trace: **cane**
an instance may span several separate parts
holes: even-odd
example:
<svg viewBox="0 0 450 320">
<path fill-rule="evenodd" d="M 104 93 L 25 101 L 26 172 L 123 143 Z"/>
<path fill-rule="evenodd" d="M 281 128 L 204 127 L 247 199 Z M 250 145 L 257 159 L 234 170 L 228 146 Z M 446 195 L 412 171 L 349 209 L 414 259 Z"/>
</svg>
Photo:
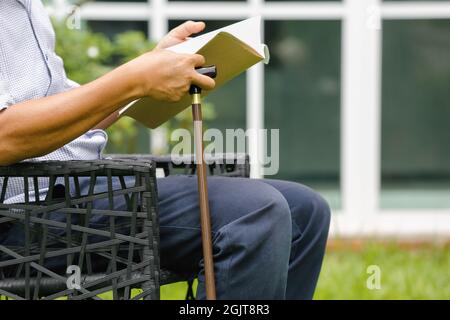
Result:
<svg viewBox="0 0 450 320">
<path fill-rule="evenodd" d="M 196 159 L 199 200 L 200 204 L 200 214 L 202 238 L 203 256 L 204 262 L 205 278 L 206 296 L 207 300 L 216 300 L 216 294 L 213 259 L 212 246 L 211 217 L 210 216 L 206 172 L 206 166 L 204 156 L 202 120 L 201 101 L 201 90 L 198 86 L 192 85 L 190 88 L 190 93 L 192 96 L 192 111 L 194 123 L 194 143 Z M 214 66 L 207 67 L 199 68 L 196 71 L 211 78 L 215 78 L 217 74 L 216 67 Z"/>
</svg>

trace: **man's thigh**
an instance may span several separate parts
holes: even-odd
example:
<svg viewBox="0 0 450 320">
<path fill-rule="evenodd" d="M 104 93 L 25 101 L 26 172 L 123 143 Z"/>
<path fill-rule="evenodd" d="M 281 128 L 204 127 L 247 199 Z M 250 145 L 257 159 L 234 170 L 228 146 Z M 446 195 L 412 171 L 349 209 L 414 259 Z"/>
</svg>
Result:
<svg viewBox="0 0 450 320">
<path fill-rule="evenodd" d="M 193 175 L 174 175 L 158 180 L 158 196 L 161 242 L 161 264 L 174 270 L 197 271 L 202 257 L 202 250 L 199 205 L 197 183 L 197 177 Z M 277 205 L 281 201 L 285 201 L 281 194 L 274 188 L 260 180 L 256 180 L 245 178 L 235 178 L 214 176 L 208 178 L 208 189 L 213 237 L 213 241 L 221 229 L 240 219 L 253 213 L 262 212 L 261 209 L 273 204 Z M 254 217 L 254 228 L 257 228 L 256 224 L 261 221 Z"/>
</svg>

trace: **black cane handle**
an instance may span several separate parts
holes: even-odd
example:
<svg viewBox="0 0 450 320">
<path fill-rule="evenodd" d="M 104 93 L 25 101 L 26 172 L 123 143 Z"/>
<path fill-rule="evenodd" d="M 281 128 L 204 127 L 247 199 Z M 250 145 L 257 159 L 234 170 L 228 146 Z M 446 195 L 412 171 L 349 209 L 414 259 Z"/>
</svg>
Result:
<svg viewBox="0 0 450 320">
<path fill-rule="evenodd" d="M 211 65 L 211 66 L 200 67 L 196 68 L 196 71 L 201 74 L 209 77 L 214 79 L 217 75 L 217 69 L 215 65 Z M 191 85 L 190 90 L 190 94 L 201 93 L 201 88 L 195 85 Z"/>
<path fill-rule="evenodd" d="M 196 68 L 196 71 L 201 74 L 212 78 L 216 78 L 217 74 L 217 69 L 215 65 L 210 65 L 212 66 L 208 66 Z"/>
</svg>

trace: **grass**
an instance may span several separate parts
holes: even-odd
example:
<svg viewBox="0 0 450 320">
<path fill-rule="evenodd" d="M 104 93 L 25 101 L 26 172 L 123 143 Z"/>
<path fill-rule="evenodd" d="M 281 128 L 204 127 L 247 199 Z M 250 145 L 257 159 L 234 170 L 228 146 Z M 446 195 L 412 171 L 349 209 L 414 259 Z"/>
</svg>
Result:
<svg viewBox="0 0 450 320">
<path fill-rule="evenodd" d="M 382 244 L 373 242 L 356 245 L 348 244 L 331 245 L 327 250 L 321 274 L 314 299 L 450 299 L 450 245 L 422 245 L 406 247 L 395 243 Z M 162 299 L 183 299 L 186 291 L 186 283 L 177 283 L 162 287 Z M 369 290 L 366 285 L 368 277 L 367 269 L 371 264 L 379 267 L 381 271 L 381 288 L 377 290 Z"/>
<path fill-rule="evenodd" d="M 330 248 L 327 252 L 316 292 L 315 299 L 450 299 L 450 245 L 422 245 L 405 247 L 397 244 L 366 243 L 357 248 L 346 246 L 339 248 Z M 367 279 L 370 275 L 366 272 L 369 265 L 377 265 L 381 271 L 381 288 L 377 290 L 369 290 L 366 285 Z"/>
<path fill-rule="evenodd" d="M 450 299 L 450 245 L 403 245 L 392 243 L 366 242 L 343 242 L 333 241 L 327 250 L 321 274 L 314 299 L 443 299 Z M 181 282 L 161 287 L 161 298 L 165 300 L 178 299 L 184 299 L 187 287 L 186 283 Z M 366 285 L 368 277 L 367 268 L 372 265 L 379 266 L 381 273 L 380 283 L 382 287 L 378 290 L 369 290 Z M 111 298 L 111 293 L 105 293 L 102 298 Z"/>
</svg>

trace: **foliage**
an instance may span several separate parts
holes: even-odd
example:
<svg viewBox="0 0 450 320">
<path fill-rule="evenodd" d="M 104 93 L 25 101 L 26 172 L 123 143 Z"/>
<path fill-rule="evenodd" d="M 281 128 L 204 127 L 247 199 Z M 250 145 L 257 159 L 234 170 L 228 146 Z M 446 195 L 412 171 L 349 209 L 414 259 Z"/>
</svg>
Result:
<svg viewBox="0 0 450 320">
<path fill-rule="evenodd" d="M 83 84 L 91 81 L 111 70 L 113 66 L 109 64 L 111 56 L 114 50 L 112 42 L 102 34 L 98 34 L 92 33 L 86 30 L 72 30 L 66 27 L 64 23 L 54 20 L 54 26 L 57 38 L 56 43 L 56 53 L 63 58 L 65 68 L 69 78 L 79 83 Z"/>
<path fill-rule="evenodd" d="M 100 33 L 93 33 L 85 24 L 81 30 L 67 28 L 65 22 L 54 19 L 53 22 L 57 38 L 56 43 L 56 53 L 63 58 L 66 71 L 69 78 L 81 84 L 89 82 L 103 75 L 118 65 L 131 59 L 153 48 L 153 44 L 148 41 L 142 33 L 133 31 L 122 33 L 111 39 Z M 133 153 L 137 151 L 137 138 L 138 134 L 137 125 L 135 121 L 129 118 L 123 118 L 107 129 L 109 140 L 107 152 L 114 153 Z"/>
</svg>

